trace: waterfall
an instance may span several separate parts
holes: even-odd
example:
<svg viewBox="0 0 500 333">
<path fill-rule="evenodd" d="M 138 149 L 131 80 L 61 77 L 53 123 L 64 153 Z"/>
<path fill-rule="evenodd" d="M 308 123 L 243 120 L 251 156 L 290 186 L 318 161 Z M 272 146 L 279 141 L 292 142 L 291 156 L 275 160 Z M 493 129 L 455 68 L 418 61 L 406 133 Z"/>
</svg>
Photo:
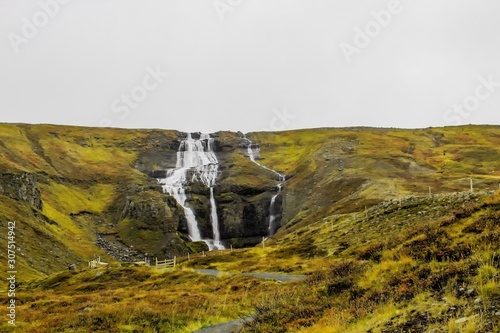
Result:
<svg viewBox="0 0 500 333">
<path fill-rule="evenodd" d="M 180 145 L 177 154 L 176 169 L 167 170 L 167 178 L 159 180 L 163 187 L 164 191 L 173 196 L 179 204 L 183 207 L 188 225 L 188 230 L 189 236 L 192 241 L 198 241 L 202 240 L 208 245 L 210 250 L 219 249 L 225 249 L 220 240 L 220 235 L 216 204 L 213 189 L 215 185 L 218 171 L 218 161 L 214 151 L 214 139 L 208 134 L 202 134 L 200 139 L 193 139 L 191 134 L 188 133 L 187 139 L 183 140 Z M 187 197 L 185 189 L 185 184 L 189 174 L 191 174 L 191 181 L 197 181 L 202 183 L 210 189 L 211 222 L 214 239 L 202 239 L 194 211 L 186 205 L 186 201 Z"/>
<path fill-rule="evenodd" d="M 188 169 L 186 168 L 175 168 L 177 169 L 167 170 L 167 177 L 159 182 L 163 184 L 163 190 L 173 196 L 177 202 L 181 205 L 184 211 L 188 226 L 188 231 L 191 241 L 198 241 L 202 240 L 196 219 L 193 210 L 185 205 L 187 197 L 183 184 L 185 183 Z"/>
<path fill-rule="evenodd" d="M 279 227 L 275 225 L 276 218 L 275 205 L 276 198 L 281 194 L 282 187 L 281 183 L 276 187 L 278 187 L 278 191 L 271 199 L 269 210 L 269 220 L 268 235 L 270 236 L 274 235 L 276 231 Z"/>
<path fill-rule="evenodd" d="M 210 195 L 211 215 L 211 219 L 213 231 L 214 241 L 214 246 L 218 249 L 222 249 L 224 248 L 220 241 L 219 225 L 218 220 L 217 209 L 215 200 L 214 195 L 213 187 L 210 187 Z"/>
<path fill-rule="evenodd" d="M 277 175 L 279 182 L 280 182 L 277 186 L 277 192 L 271 199 L 269 209 L 269 219 L 268 236 L 272 236 L 278 228 L 276 224 L 276 217 L 275 204 L 277 197 L 281 194 L 282 190 L 282 186 L 286 179 L 285 175 L 282 174 L 256 161 L 256 157 L 260 152 L 260 148 L 256 145 L 244 135 L 242 139 L 247 142 L 247 152 L 248 156 L 252 162 L 256 164 L 260 167 L 272 172 Z"/>
<path fill-rule="evenodd" d="M 256 160 L 254 151 L 253 150 L 252 145 L 253 143 L 249 140 L 247 141 L 250 141 L 247 148 L 247 153 L 251 161 L 262 167 Z"/>
</svg>

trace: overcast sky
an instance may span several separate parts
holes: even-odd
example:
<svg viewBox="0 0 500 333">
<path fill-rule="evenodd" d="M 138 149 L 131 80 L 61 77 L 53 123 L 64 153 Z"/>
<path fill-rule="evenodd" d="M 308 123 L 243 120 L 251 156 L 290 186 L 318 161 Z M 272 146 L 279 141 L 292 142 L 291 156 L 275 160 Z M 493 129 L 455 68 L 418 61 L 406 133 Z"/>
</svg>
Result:
<svg viewBox="0 0 500 333">
<path fill-rule="evenodd" d="M 135 128 L 156 128 L 211 132 L 222 130 L 258 131 L 318 127 L 366 126 L 397 127 L 422 127 L 467 124 L 500 124 L 500 1 L 482 0 L 364 0 L 17 0 L 0 0 L 0 122 L 44 123 Z"/>
</svg>

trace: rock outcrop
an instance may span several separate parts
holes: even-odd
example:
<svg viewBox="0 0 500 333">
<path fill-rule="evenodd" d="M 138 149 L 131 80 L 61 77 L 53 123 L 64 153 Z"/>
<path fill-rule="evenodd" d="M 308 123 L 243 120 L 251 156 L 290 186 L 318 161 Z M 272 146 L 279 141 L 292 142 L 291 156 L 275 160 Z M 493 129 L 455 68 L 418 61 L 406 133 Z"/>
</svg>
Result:
<svg viewBox="0 0 500 333">
<path fill-rule="evenodd" d="M 40 192 L 37 181 L 37 175 L 30 173 L 21 173 L 19 174 L 0 174 L 0 193 L 15 200 L 28 202 L 32 206 L 40 210 L 43 210 L 43 205 Z"/>
<path fill-rule="evenodd" d="M 189 248 L 186 243 L 187 239 L 183 239 L 178 232 L 187 232 L 187 227 L 182 208 L 177 203 L 174 198 L 155 189 L 148 188 L 143 191 L 139 191 L 126 196 L 123 200 L 121 207 L 119 216 L 116 221 L 114 228 L 117 237 L 114 238 L 108 237 L 108 241 L 118 246 L 122 243 L 130 247 L 144 255 L 163 257 L 170 257 L 176 255 L 188 253 Z"/>
<path fill-rule="evenodd" d="M 122 221 L 126 219 L 137 221 L 135 225 L 138 229 L 156 231 L 161 231 L 167 233 L 176 232 L 179 227 L 179 223 L 181 218 L 177 204 L 173 198 L 167 195 L 152 190 L 148 190 L 126 198 L 125 204 L 121 216 Z"/>
</svg>

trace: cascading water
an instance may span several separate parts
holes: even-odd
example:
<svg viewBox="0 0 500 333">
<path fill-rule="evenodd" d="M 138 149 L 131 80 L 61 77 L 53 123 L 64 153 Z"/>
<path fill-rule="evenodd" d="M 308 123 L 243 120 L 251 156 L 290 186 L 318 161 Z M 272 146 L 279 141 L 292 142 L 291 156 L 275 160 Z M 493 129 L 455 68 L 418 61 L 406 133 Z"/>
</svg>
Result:
<svg viewBox="0 0 500 333">
<path fill-rule="evenodd" d="M 176 169 L 167 170 L 167 178 L 159 180 L 163 187 L 164 191 L 173 196 L 179 204 L 183 207 L 188 225 L 188 229 L 189 235 L 192 241 L 198 241 L 202 240 L 208 244 L 210 250 L 219 249 L 225 249 L 220 240 L 219 224 L 217 213 L 217 209 L 214 194 L 214 188 L 218 171 L 218 161 L 214 151 L 214 139 L 208 134 L 202 134 L 200 139 L 193 139 L 189 132 L 187 139 L 181 142 L 177 156 Z M 202 239 L 194 211 L 186 205 L 187 196 L 185 189 L 188 173 L 192 174 L 191 181 L 198 181 L 209 187 L 210 191 L 211 219 L 211 223 L 213 231 L 213 239 Z"/>
<path fill-rule="evenodd" d="M 224 249 L 224 247 L 221 243 L 220 240 L 219 225 L 218 220 L 217 209 L 215 200 L 214 196 L 213 187 L 210 187 L 210 196 L 211 214 L 211 218 L 213 233 L 214 238 L 213 241 L 213 246 L 218 249 Z"/>
<path fill-rule="evenodd" d="M 282 183 L 281 183 L 277 185 L 278 191 L 271 199 L 269 210 L 269 220 L 268 235 L 271 236 L 275 234 L 279 226 L 277 225 L 276 224 L 276 219 L 275 202 L 277 197 L 281 194 L 282 188 Z"/>
<path fill-rule="evenodd" d="M 244 135 L 242 139 L 247 142 L 247 153 L 251 161 L 261 167 L 276 174 L 280 183 L 277 186 L 277 192 L 271 199 L 269 209 L 269 219 L 268 236 L 273 236 L 279 227 L 276 223 L 276 218 L 275 203 L 277 198 L 281 193 L 283 184 L 287 178 L 282 174 L 268 167 L 257 162 L 256 157 L 260 152 L 260 148 L 256 145 Z"/>
<path fill-rule="evenodd" d="M 186 180 L 188 168 L 183 168 L 177 169 L 167 170 L 167 178 L 159 180 L 163 185 L 163 190 L 173 196 L 178 203 L 183 207 L 188 226 L 188 232 L 190 237 L 192 241 L 198 241 L 202 240 L 196 219 L 193 210 L 186 205 L 186 201 L 187 197 L 184 187 L 183 187 Z"/>
</svg>

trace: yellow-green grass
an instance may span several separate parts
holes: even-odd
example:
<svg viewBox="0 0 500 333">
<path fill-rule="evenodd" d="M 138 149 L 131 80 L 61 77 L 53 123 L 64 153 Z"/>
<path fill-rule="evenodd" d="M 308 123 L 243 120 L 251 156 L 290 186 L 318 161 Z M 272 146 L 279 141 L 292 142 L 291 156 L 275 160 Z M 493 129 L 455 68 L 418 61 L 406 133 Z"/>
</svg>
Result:
<svg viewBox="0 0 500 333">
<path fill-rule="evenodd" d="M 36 169 L 47 170 L 46 172 L 56 172 L 48 165 L 46 161 L 33 151 L 33 149 L 23 130 L 16 126 L 5 124 L 0 124 L 0 140 L 3 144 L 3 147 L 0 146 L 0 165 L 1 169 L 7 172 L 22 171 L 31 171 Z"/>
<path fill-rule="evenodd" d="M 442 171 L 449 176 L 471 172 L 487 175 L 498 175 L 500 171 L 497 164 L 499 153 L 498 145 L 499 128 L 494 126 L 466 126 L 446 128 L 413 130 L 387 129 L 376 129 L 364 128 L 352 130 L 346 129 L 328 129 L 306 130 L 272 133 L 253 133 L 249 136 L 262 146 L 261 153 L 263 157 L 263 164 L 282 172 L 294 174 L 300 165 L 310 163 L 313 171 L 321 160 L 309 161 L 316 151 L 321 151 L 331 157 L 336 157 L 340 156 L 361 158 L 359 166 L 363 166 L 362 157 L 370 160 L 391 159 L 399 157 L 409 158 L 421 166 L 435 168 Z M 352 143 L 352 150 L 346 149 L 342 150 L 342 146 L 346 141 Z M 374 171 L 361 169 L 355 171 L 368 174 Z M 440 143 L 433 138 L 439 135 L 443 135 Z M 413 146 L 413 150 L 408 150 L 409 146 Z M 476 162 L 481 161 L 481 166 Z"/>
<path fill-rule="evenodd" d="M 181 266 L 212 268 L 231 271 L 272 271 L 310 274 L 309 281 L 278 289 L 269 282 L 274 291 L 252 297 L 254 304 L 238 294 L 243 284 L 252 283 L 239 277 L 222 276 L 223 286 L 208 284 L 207 290 L 197 290 L 199 276 L 177 284 L 165 277 L 148 276 L 145 281 L 125 280 L 116 284 L 101 280 L 83 281 L 76 274 L 72 284 L 55 285 L 51 288 L 28 286 L 21 293 L 38 295 L 20 307 L 20 313 L 30 314 L 33 324 L 19 329 L 44 332 L 60 325 L 70 331 L 99 324 L 117 331 L 193 330 L 199 327 L 257 311 L 260 331 L 276 332 L 278 326 L 290 331 L 319 331 L 330 324 L 339 331 L 354 332 L 371 328 L 376 332 L 415 320 L 414 311 L 421 312 L 436 302 L 437 317 L 433 327 L 451 331 L 482 329 L 486 325 L 487 315 L 483 308 L 498 303 L 498 215 L 499 195 L 489 198 L 475 197 L 467 201 L 443 202 L 419 199 L 416 203 L 406 202 L 394 210 L 369 210 L 374 203 L 403 195 L 427 193 L 429 185 L 437 193 L 467 190 L 471 176 L 478 190 L 497 188 L 500 175 L 498 167 L 499 128 L 492 126 L 463 126 L 465 127 L 413 130 L 381 129 L 326 129 L 250 134 L 250 138 L 261 145 L 261 163 L 290 176 L 283 192 L 286 224 L 274 238 L 266 241 L 266 247 L 238 251 L 194 260 Z M 147 177 L 134 169 L 139 153 L 155 147 L 154 140 L 147 139 L 148 131 L 96 129 L 50 126 L 0 125 L 0 166 L 3 172 L 37 172 L 45 206 L 42 213 L 23 202 L 18 202 L 0 195 L 0 217 L 18 221 L 21 232 L 19 244 L 31 252 L 19 258 L 20 279 L 25 280 L 61 269 L 68 260 L 85 263 L 85 258 L 100 251 L 93 243 L 93 233 L 107 209 L 129 184 L 145 184 Z M 235 151 L 228 159 L 234 166 L 225 182 L 230 185 L 265 186 L 276 184 L 270 173 L 267 181 L 259 177 L 259 168 L 248 160 L 242 151 Z M 186 305 L 192 289 L 204 295 L 209 311 L 207 317 Z M 454 295 L 461 285 L 474 288 L 483 302 L 479 310 L 468 300 Z M 443 296 L 462 308 L 450 318 L 440 313 L 444 310 Z M 156 291 L 148 282 L 158 284 L 164 278 L 180 289 Z M 43 265 L 43 271 L 35 265 L 50 256 L 57 256 L 58 266 Z M 158 303 L 170 309 L 168 315 L 144 303 Z M 355 269 L 340 277 L 338 267 L 346 269 L 346 262 L 352 264 Z M 60 308 L 83 314 L 73 318 L 55 310 Z M 459 316 L 472 317 L 466 324 L 454 324 Z M 150 294 L 137 290 L 137 286 L 152 288 Z M 163 305 L 157 294 L 174 302 Z M 173 140 L 178 136 L 173 132 L 162 133 Z M 237 287 L 234 300 L 227 288 Z M 224 135 L 222 139 L 232 141 L 235 135 Z M 72 303 L 73 299 L 82 301 L 85 306 Z M 49 313 L 46 325 L 43 320 L 43 313 Z M 341 158 L 344 170 L 338 171 Z M 151 235 L 141 235 L 144 242 Z M 138 276 L 146 277 L 140 269 Z"/>
<path fill-rule="evenodd" d="M 201 276 L 188 269 L 179 269 L 172 272 L 159 272 L 145 268 L 116 268 L 84 271 L 77 273 L 65 272 L 22 286 L 20 296 L 29 295 L 20 307 L 21 331 L 41 332 L 72 327 L 80 332 L 105 330 L 112 332 L 140 330 L 154 332 L 168 331 L 185 332 L 257 312 L 257 319 L 244 331 L 275 332 L 363 332 L 371 329 L 376 332 L 416 325 L 422 321 L 419 313 L 426 313 L 426 327 L 459 332 L 466 330 L 480 331 L 488 327 L 488 309 L 499 302 L 498 243 L 494 241 L 500 234 L 497 216 L 500 206 L 500 193 L 460 204 L 457 210 L 450 209 L 454 203 L 448 204 L 449 215 L 427 221 L 425 217 L 415 220 L 409 228 L 380 240 L 383 246 L 367 244 L 357 236 L 348 236 L 348 222 L 355 225 L 357 220 L 349 220 L 350 215 L 343 215 L 300 228 L 280 240 L 269 240 L 266 246 L 214 254 L 182 263 L 181 267 L 215 268 L 230 271 L 284 271 L 308 273 L 307 280 L 290 285 L 263 281 L 246 276 L 223 276 L 217 279 Z M 448 259 L 440 259 L 439 250 L 430 239 L 436 239 L 449 249 L 453 249 L 466 238 L 474 251 L 462 257 L 450 255 Z M 397 212 L 383 211 L 388 219 L 384 224 L 400 223 L 399 219 L 416 208 L 407 203 Z M 459 288 L 474 288 L 483 301 L 478 309 L 472 299 L 457 295 Z M 432 204 L 424 201 L 417 203 L 417 209 L 429 208 Z M 367 230 L 366 238 L 379 236 L 378 230 Z M 349 241 L 350 247 L 339 252 L 339 243 Z M 78 313 L 74 316 L 61 315 L 61 309 Z M 369 211 L 368 220 L 377 215 L 381 211 Z M 454 322 L 463 317 L 471 318 L 464 324 Z M 461 309 L 449 316 L 450 307 Z M 359 214 L 360 222 L 368 217 Z M 418 245 L 419 252 L 409 251 Z M 430 251 L 430 256 L 421 255 Z"/>
<path fill-rule="evenodd" d="M 19 248 L 18 269 L 24 272 L 17 278 L 22 281 L 61 269 L 71 263 L 75 263 L 80 267 L 93 255 L 105 256 L 104 251 L 95 245 L 95 231 L 108 223 L 107 211 L 128 184 L 144 184 L 147 180 L 147 176 L 137 171 L 134 167 L 140 152 L 154 147 L 155 141 L 148 136 L 158 135 L 173 140 L 177 137 L 177 133 L 172 131 L 129 130 L 46 125 L 0 124 L 0 173 L 17 173 L 26 172 L 38 174 L 38 185 L 43 203 L 43 210 L 39 211 L 24 203 L 0 195 L 0 216 L 2 221 L 15 221 L 17 225 L 16 240 Z M 0 258 L 4 258 L 7 254 L 3 253 Z"/>
<path fill-rule="evenodd" d="M 260 167 L 249 159 L 249 157 L 245 156 L 244 152 L 235 152 L 226 163 L 232 165 L 224 179 L 221 185 L 224 186 L 233 186 L 255 188 L 259 188 L 272 187 L 276 185 L 276 175 Z"/>
<path fill-rule="evenodd" d="M 269 292 L 278 286 L 277 282 L 261 280 L 247 276 L 222 276 L 217 278 L 201 275 L 189 270 L 158 270 L 147 268 L 112 268 L 88 269 L 78 272 L 64 272 L 54 275 L 47 279 L 35 281 L 20 287 L 18 292 L 17 323 L 16 332 L 125 332 L 129 331 L 154 332 L 191 332 L 200 328 L 250 315 L 254 313 L 254 306 Z M 2 323 L 4 330 L 6 325 Z"/>
<path fill-rule="evenodd" d="M 414 221 L 407 229 L 399 227 L 395 233 L 381 238 L 378 230 L 366 230 L 363 238 L 359 238 L 359 232 L 349 237 L 349 224 L 357 223 L 345 215 L 295 230 L 278 241 L 263 248 L 246 249 L 229 254 L 228 252 L 200 259 L 196 258 L 184 264 L 193 267 L 238 271 L 285 271 L 311 274 L 306 283 L 286 292 L 275 292 L 256 309 L 263 308 L 257 320 L 247 331 L 272 332 L 276 331 L 301 332 L 365 332 L 371 328 L 374 332 L 381 332 L 385 329 L 418 324 L 420 312 L 429 312 L 434 319 L 425 324 L 430 328 L 447 329 L 450 322 L 454 323 L 452 332 L 463 330 L 484 330 L 491 319 L 490 307 L 500 303 L 499 246 L 500 229 L 498 214 L 500 207 L 500 193 L 475 201 L 474 199 L 454 211 L 448 205 L 449 214 L 429 221 L 424 217 Z M 455 297 L 460 288 L 474 289 L 482 300 L 480 308 L 473 302 L 475 298 Z M 398 215 L 388 217 L 387 224 L 400 223 Z M 349 242 L 349 248 L 339 253 L 339 243 Z M 454 324 L 461 317 L 470 317 L 466 324 Z M 453 306 L 461 309 L 450 318 L 448 313 Z M 434 236 L 441 237 L 437 246 L 432 240 Z M 411 251 L 417 244 L 422 244 L 418 252 Z M 403 205 L 402 213 L 412 211 Z M 362 241 L 373 237 L 372 244 Z M 442 257 L 444 250 L 448 257 Z M 424 209 L 423 203 L 418 209 Z M 309 255 L 315 252 L 320 255 Z"/>
<path fill-rule="evenodd" d="M 134 174 L 134 164 L 140 149 L 152 149 L 154 142 L 147 142 L 146 137 L 152 130 L 130 130 L 47 125 L 28 125 L 0 124 L 0 143 L 1 141 L 0 152 L 5 158 L 0 162 L 3 170 L 38 172 L 43 171 L 49 175 L 62 176 L 71 179 L 87 180 L 92 179 L 106 180 L 133 179 L 140 174 Z M 156 131 L 175 141 L 177 133 L 172 131 Z"/>
</svg>

